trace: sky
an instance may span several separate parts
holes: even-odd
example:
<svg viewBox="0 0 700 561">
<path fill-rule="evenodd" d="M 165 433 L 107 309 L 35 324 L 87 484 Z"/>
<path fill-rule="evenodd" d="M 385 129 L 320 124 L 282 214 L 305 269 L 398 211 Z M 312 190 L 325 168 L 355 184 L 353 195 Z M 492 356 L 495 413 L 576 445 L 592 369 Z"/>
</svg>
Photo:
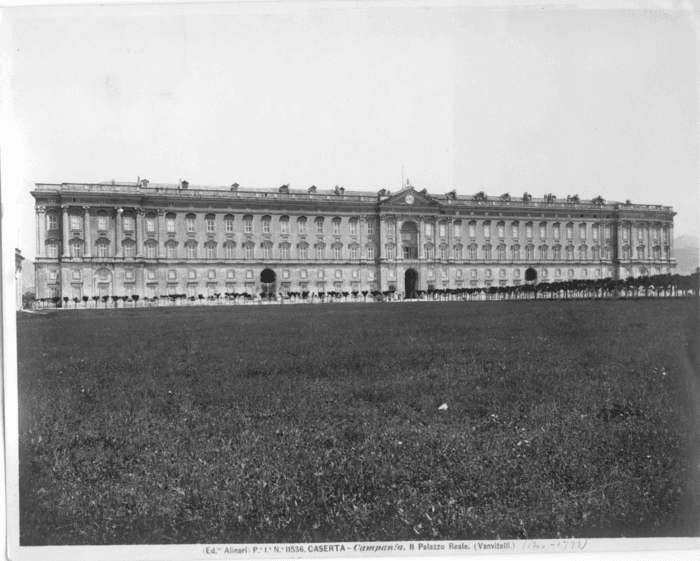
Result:
<svg viewBox="0 0 700 561">
<path fill-rule="evenodd" d="M 293 188 L 401 189 L 403 177 L 433 193 L 459 192 L 542 196 L 546 193 L 674 206 L 676 235 L 698 235 L 698 149 L 697 24 L 689 11 L 474 7 L 407 4 L 259 4 L 73 7 L 9 10 L 0 23 L 3 89 L 2 204 L 11 206 L 18 247 L 32 260 L 35 253 L 34 183 L 136 181 L 138 176 L 163 184 L 187 179 L 191 184 L 274 188 L 287 183 Z"/>
</svg>

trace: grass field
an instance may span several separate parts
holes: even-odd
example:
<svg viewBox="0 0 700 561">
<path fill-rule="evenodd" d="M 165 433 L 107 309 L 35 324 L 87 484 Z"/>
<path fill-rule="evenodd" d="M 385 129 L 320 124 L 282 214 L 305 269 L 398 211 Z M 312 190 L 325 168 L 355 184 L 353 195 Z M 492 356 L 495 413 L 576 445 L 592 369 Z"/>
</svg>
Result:
<svg viewBox="0 0 700 561">
<path fill-rule="evenodd" d="M 696 536 L 699 530 L 698 307 L 697 299 L 664 299 L 649 301 L 578 301 L 229 307 L 50 312 L 45 315 L 21 315 L 18 321 L 21 545 L 70 544 L 300 542 L 350 540 L 539 538 L 543 537 Z"/>
</svg>

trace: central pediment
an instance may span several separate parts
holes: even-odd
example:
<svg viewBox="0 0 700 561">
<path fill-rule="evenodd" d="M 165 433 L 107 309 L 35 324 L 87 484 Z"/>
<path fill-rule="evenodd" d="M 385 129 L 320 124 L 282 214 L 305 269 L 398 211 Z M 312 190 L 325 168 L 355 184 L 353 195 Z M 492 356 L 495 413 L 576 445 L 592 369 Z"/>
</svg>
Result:
<svg viewBox="0 0 700 561">
<path fill-rule="evenodd" d="M 414 207 L 433 207 L 441 205 L 437 200 L 425 193 L 417 191 L 412 187 L 407 187 L 398 192 L 391 195 L 380 203 L 382 205 Z"/>
</svg>

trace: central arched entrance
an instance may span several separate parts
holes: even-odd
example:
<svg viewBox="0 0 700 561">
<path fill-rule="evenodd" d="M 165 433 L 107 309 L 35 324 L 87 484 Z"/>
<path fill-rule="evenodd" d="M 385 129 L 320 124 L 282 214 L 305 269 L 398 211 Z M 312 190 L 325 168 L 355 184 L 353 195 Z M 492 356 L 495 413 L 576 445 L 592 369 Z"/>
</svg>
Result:
<svg viewBox="0 0 700 561">
<path fill-rule="evenodd" d="M 406 270 L 405 275 L 405 289 L 404 293 L 406 298 L 415 298 L 418 278 L 418 272 L 414 269 L 411 268 Z"/>
<path fill-rule="evenodd" d="M 537 279 L 537 272 L 534 268 L 530 267 L 525 272 L 525 278 L 526 282 L 534 283 Z"/>
<path fill-rule="evenodd" d="M 276 284 L 276 273 L 272 269 L 266 268 L 261 272 L 260 277 L 260 281 L 262 285 L 263 290 L 262 291 L 266 293 L 270 293 L 274 294 L 276 289 L 275 282 Z"/>
</svg>

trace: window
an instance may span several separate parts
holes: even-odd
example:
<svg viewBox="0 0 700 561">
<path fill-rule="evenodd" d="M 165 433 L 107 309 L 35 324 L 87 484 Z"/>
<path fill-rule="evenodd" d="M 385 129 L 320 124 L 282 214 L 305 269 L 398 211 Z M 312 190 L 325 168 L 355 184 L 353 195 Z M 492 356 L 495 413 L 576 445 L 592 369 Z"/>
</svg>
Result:
<svg viewBox="0 0 700 561">
<path fill-rule="evenodd" d="M 599 246 L 594 246 L 593 249 L 593 259 L 595 260 L 599 260 L 600 258 L 600 250 Z"/>
<path fill-rule="evenodd" d="M 539 236 L 540 234 L 540 239 L 545 240 L 547 236 L 547 228 L 545 223 L 541 223 L 540 226 L 540 231 Z"/>
<path fill-rule="evenodd" d="M 637 258 L 640 259 L 644 259 L 645 255 L 645 250 L 644 246 L 638 246 L 637 251 Z"/>
<path fill-rule="evenodd" d="M 309 278 L 308 277 L 308 271 L 305 269 L 304 269 L 300 271 L 300 278 L 305 279 Z"/>
<path fill-rule="evenodd" d="M 387 235 L 391 236 L 395 236 L 396 229 L 395 226 L 395 222 L 391 220 L 390 220 L 386 222 L 387 231 Z"/>
<path fill-rule="evenodd" d="M 612 258 L 612 249 L 610 246 L 606 246 L 605 249 L 605 259 L 607 260 L 611 260 Z"/>
<path fill-rule="evenodd" d="M 133 281 L 134 279 L 134 271 L 131 269 L 126 269 L 125 272 L 125 279 L 128 281 Z"/>
<path fill-rule="evenodd" d="M 244 255 L 245 259 L 252 259 L 253 257 L 253 247 L 251 244 L 247 244 L 249 245 L 244 246 Z"/>
<path fill-rule="evenodd" d="M 188 271 L 188 279 L 196 279 L 196 270 L 192 270 L 192 269 Z"/>
<path fill-rule="evenodd" d="M 605 239 L 606 241 L 610 240 L 611 236 L 611 227 L 609 226 L 605 226 L 604 233 L 605 231 Z"/>
<path fill-rule="evenodd" d="M 123 244 L 124 256 L 128 258 L 133 258 L 135 255 L 135 244 L 131 243 Z"/>
<path fill-rule="evenodd" d="M 155 233 L 155 217 L 150 215 L 148 216 L 147 216 L 145 220 L 146 224 L 146 232 L 149 233 Z"/>
<path fill-rule="evenodd" d="M 307 259 L 308 257 L 308 252 L 307 247 L 306 245 L 302 245 L 298 247 L 299 259 Z"/>
<path fill-rule="evenodd" d="M 208 270 L 208 279 L 216 279 L 216 271 L 217 270 L 212 269 Z"/>
<path fill-rule="evenodd" d="M 473 245 L 469 247 L 469 259 L 474 260 L 478 259 L 477 258 L 477 246 Z"/>
<path fill-rule="evenodd" d="M 263 216 L 261 221 L 262 225 L 262 230 L 263 234 L 270 234 L 271 232 L 271 218 L 268 216 Z"/>
<path fill-rule="evenodd" d="M 453 247 L 454 253 L 454 259 L 457 260 L 463 260 L 463 248 L 461 245 L 457 245 Z"/>
<path fill-rule="evenodd" d="M 461 222 L 456 222 L 454 225 L 454 237 L 456 238 L 460 238 L 461 236 Z"/>
<path fill-rule="evenodd" d="M 53 270 L 49 271 L 49 281 L 51 281 L 53 282 L 57 280 L 57 271 Z"/>
<path fill-rule="evenodd" d="M 130 215 L 124 215 L 123 218 L 122 222 L 123 230 L 127 232 L 130 232 L 134 230 L 134 218 Z"/>
<path fill-rule="evenodd" d="M 307 220 L 305 217 L 301 217 L 297 220 L 298 228 L 298 233 L 301 235 L 306 235 L 307 231 Z"/>
<path fill-rule="evenodd" d="M 519 236 L 519 224 L 516 222 L 511 225 L 511 235 L 513 239 L 517 239 Z"/>
<path fill-rule="evenodd" d="M 483 226 L 483 232 L 484 238 L 490 238 L 490 224 L 489 222 L 485 222 Z"/>
<path fill-rule="evenodd" d="M 252 234 L 252 220 L 253 222 L 252 216 L 248 215 L 247 215 L 243 217 L 244 229 L 244 233 L 247 234 Z"/>
<path fill-rule="evenodd" d="M 581 241 L 584 241 L 586 238 L 587 233 L 586 230 L 586 226 L 582 224 L 582 225 L 579 226 L 579 237 Z"/>
<path fill-rule="evenodd" d="M 357 259 L 357 246 L 351 246 L 350 249 L 350 259 L 354 259 L 353 260 Z"/>
<path fill-rule="evenodd" d="M 504 239 L 505 237 L 505 226 L 503 223 L 499 223 L 497 226 L 498 236 L 499 239 Z"/>
<path fill-rule="evenodd" d="M 429 237 L 433 235 L 433 228 L 432 223 L 428 222 L 425 225 L 425 235 Z"/>
<path fill-rule="evenodd" d="M 224 219 L 225 233 L 230 234 L 234 232 L 234 217 L 231 215 L 226 215 Z"/>
<path fill-rule="evenodd" d="M 491 269 L 486 269 L 485 272 L 485 276 L 488 280 L 489 279 L 492 277 L 492 273 Z"/>
<path fill-rule="evenodd" d="M 498 248 L 498 259 L 501 260 L 505 260 L 506 258 L 506 246 L 504 245 L 499 245 Z"/>
<path fill-rule="evenodd" d="M 189 259 L 196 258 L 196 245 L 194 244 L 188 244 L 186 247 L 186 257 Z"/>
<path fill-rule="evenodd" d="M 520 258 L 520 246 L 516 244 L 511 247 L 511 258 L 514 260 L 519 260 Z"/>
<path fill-rule="evenodd" d="M 575 273 L 574 269 L 569 269 L 568 274 L 569 277 L 572 278 L 574 277 L 574 273 Z"/>
<path fill-rule="evenodd" d="M 627 245 L 626 245 L 622 247 L 623 259 L 630 259 L 630 247 Z"/>
<path fill-rule="evenodd" d="M 484 259 L 489 260 L 492 258 L 492 249 L 490 245 L 486 245 L 483 247 L 484 255 Z"/>
<path fill-rule="evenodd" d="M 561 247 L 559 246 L 555 246 L 553 249 L 553 259 L 556 260 L 560 260 L 561 258 Z"/>
<path fill-rule="evenodd" d="M 561 277 L 561 269 L 555 269 L 555 277 Z"/>
<path fill-rule="evenodd" d="M 171 259 L 173 259 L 177 257 L 177 246 L 174 244 L 169 244 L 167 247 L 167 257 Z"/>
<path fill-rule="evenodd" d="M 206 231 L 208 233 L 214 233 L 215 231 L 215 216 L 213 215 L 207 215 L 205 219 Z"/>
<path fill-rule="evenodd" d="M 387 259 L 395 259 L 395 247 L 392 245 L 387 245 L 386 248 Z"/>
<path fill-rule="evenodd" d="M 529 241 L 530 240 L 533 238 L 533 226 L 531 223 L 527 223 L 529 224 L 526 224 L 526 237 Z"/>
<path fill-rule="evenodd" d="M 547 258 L 547 246 L 540 246 L 539 251 L 539 259 L 542 260 L 546 260 Z"/>
<path fill-rule="evenodd" d="M 573 225 L 569 224 L 566 227 L 566 239 L 568 240 L 572 240 L 573 238 Z"/>
<path fill-rule="evenodd" d="M 336 218 L 337 219 L 333 219 L 332 224 L 333 231 L 333 235 L 338 236 L 340 235 L 340 227 L 341 223 L 340 219 Z"/>
<path fill-rule="evenodd" d="M 573 260 L 574 254 L 574 250 L 573 246 L 567 246 L 566 251 L 566 259 L 569 260 Z"/>
<path fill-rule="evenodd" d="M 431 245 L 426 245 L 425 250 L 427 259 L 433 259 L 434 257 L 434 247 Z"/>
<path fill-rule="evenodd" d="M 271 246 L 266 244 L 262 246 L 262 258 L 266 260 L 272 259 L 271 258 Z"/>
<path fill-rule="evenodd" d="M 476 223 L 472 221 L 472 222 L 469 223 L 469 237 L 471 238 L 475 238 L 476 236 Z"/>
<path fill-rule="evenodd" d="M 156 245 L 154 244 L 149 244 L 146 246 L 147 258 L 152 259 L 156 258 Z"/>
<path fill-rule="evenodd" d="M 81 279 L 81 271 L 78 269 L 76 269 L 72 271 L 72 279 L 76 281 L 82 280 Z"/>
<path fill-rule="evenodd" d="M 374 221 L 372 220 L 368 220 L 367 223 L 367 233 L 369 236 L 374 235 Z"/>
<path fill-rule="evenodd" d="M 521 273 L 520 269 L 515 269 L 514 272 L 514 277 L 516 278 L 520 278 Z M 543 271 L 543 276 L 546 276 L 546 270 Z"/>
<path fill-rule="evenodd" d="M 325 246 L 321 244 L 316 246 L 315 245 L 315 249 L 316 259 L 319 260 L 324 258 L 324 254 Z"/>
<path fill-rule="evenodd" d="M 57 230 L 58 228 L 58 224 L 57 215 L 53 214 L 48 214 L 47 217 L 48 223 L 48 227 L 47 225 L 48 230 Z"/>
<path fill-rule="evenodd" d="M 505 278 L 507 276 L 506 269 L 500 269 L 500 276 L 501 278 Z"/>
<path fill-rule="evenodd" d="M 374 246 L 370 245 L 371 246 L 367 246 L 367 258 L 370 260 L 374 260 L 375 258 L 375 250 Z"/>
<path fill-rule="evenodd" d="M 206 254 L 208 259 L 214 259 L 216 256 L 216 246 L 212 244 L 206 246 Z"/>
<path fill-rule="evenodd" d="M 81 221 L 79 216 L 77 215 L 71 215 L 70 218 L 70 222 L 71 230 L 80 230 L 81 226 Z"/>
<path fill-rule="evenodd" d="M 235 247 L 233 244 L 229 244 L 225 246 L 225 250 L 226 258 L 229 259 L 234 259 L 235 257 Z"/>
<path fill-rule="evenodd" d="M 79 242 L 75 241 L 70 243 L 71 257 L 78 258 L 82 256 L 82 242 Z"/>
<path fill-rule="evenodd" d="M 548 271 L 547 269 L 543 269 L 541 272 L 543 278 L 547 278 L 548 276 Z M 518 272 L 518 277 L 519 275 L 519 270 Z"/>
<path fill-rule="evenodd" d="M 627 227 L 623 227 L 621 231 L 622 239 L 625 243 L 626 242 L 629 240 L 629 231 Z"/>
<path fill-rule="evenodd" d="M 526 245 L 526 258 L 529 262 L 530 261 L 534 259 L 534 246 L 530 245 Z"/>
<path fill-rule="evenodd" d="M 342 278 L 342 270 L 338 269 L 336 269 L 335 272 L 335 278 L 339 279 Z"/>
<path fill-rule="evenodd" d="M 667 243 L 669 238 L 669 231 L 668 227 L 664 226 L 663 229 L 663 239 L 664 243 Z"/>
<path fill-rule="evenodd" d="M 317 235 L 323 235 L 323 219 L 317 219 L 316 222 L 316 231 Z"/>
<path fill-rule="evenodd" d="M 166 229 L 167 233 L 174 233 L 175 231 L 175 215 L 171 213 L 169 213 L 166 217 Z"/>
<path fill-rule="evenodd" d="M 440 259 L 443 260 L 447 260 L 447 247 L 445 246 L 441 246 L 440 249 Z"/>
<path fill-rule="evenodd" d="M 597 224 L 592 226 L 592 238 L 595 242 L 596 241 L 599 239 L 599 227 Z"/>
<path fill-rule="evenodd" d="M 477 271 L 476 269 L 472 269 L 470 272 L 470 274 L 471 278 L 476 279 L 478 275 Z"/>
<path fill-rule="evenodd" d="M 579 251 L 579 259 L 582 260 L 586 260 L 587 258 L 587 248 L 584 244 L 584 246 L 580 246 Z"/>
<path fill-rule="evenodd" d="M 442 221 L 439 225 L 439 237 L 443 238 L 446 237 L 446 224 L 443 222 Z"/>
<path fill-rule="evenodd" d="M 186 228 L 188 233 L 192 233 L 195 232 L 195 216 L 193 215 L 190 215 L 186 216 Z"/>
<path fill-rule="evenodd" d="M 150 280 L 155 280 L 156 278 L 156 271 L 152 269 L 148 269 L 147 272 L 147 279 Z"/>
<path fill-rule="evenodd" d="M 171 269 L 169 270 L 168 271 L 167 276 L 168 280 L 176 280 L 177 276 L 177 274 L 176 270 Z"/>
<path fill-rule="evenodd" d="M 553 227 L 553 236 L 555 240 L 558 240 L 560 237 L 560 226 L 557 222 Z"/>
<path fill-rule="evenodd" d="M 289 247 L 287 244 L 283 244 L 281 245 L 280 246 L 280 258 L 283 259 L 289 259 Z"/>
<path fill-rule="evenodd" d="M 100 242 L 101 243 L 97 243 L 97 256 L 101 258 L 107 257 L 107 249 L 108 245 L 106 243 Z"/>
<path fill-rule="evenodd" d="M 357 236 L 358 234 L 358 223 L 356 219 L 352 219 L 350 222 L 350 235 L 353 236 Z"/>
</svg>

